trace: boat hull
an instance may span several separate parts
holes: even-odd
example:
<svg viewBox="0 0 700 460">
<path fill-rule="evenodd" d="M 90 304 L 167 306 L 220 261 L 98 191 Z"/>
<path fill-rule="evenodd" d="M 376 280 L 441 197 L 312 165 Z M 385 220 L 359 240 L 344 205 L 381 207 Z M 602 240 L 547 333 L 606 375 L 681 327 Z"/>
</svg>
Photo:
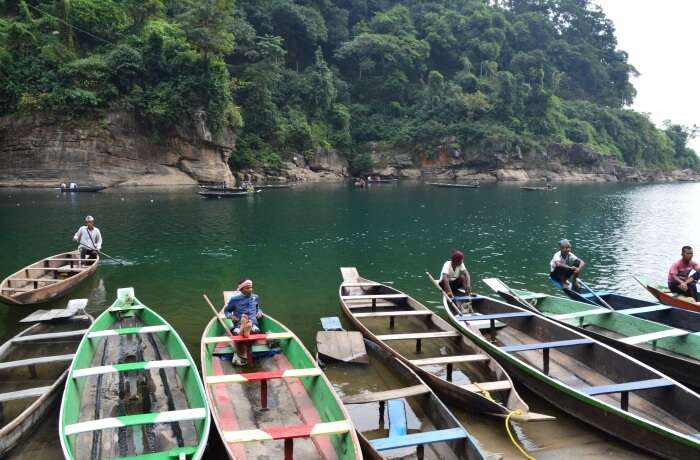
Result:
<svg viewBox="0 0 700 460">
<path fill-rule="evenodd" d="M 681 299 L 674 296 L 648 284 L 644 284 L 645 287 L 651 295 L 652 295 L 663 304 L 695 312 L 700 312 L 700 304 L 687 301 Z"/>
<path fill-rule="evenodd" d="M 36 305 L 49 302 L 64 296 L 72 291 L 81 283 L 95 272 L 99 264 L 100 259 L 99 254 L 92 264 L 84 270 L 56 283 L 11 296 L 2 293 L 9 291 L 1 290 L 0 291 L 0 301 L 10 305 Z M 58 258 L 61 256 L 70 256 L 78 261 L 79 255 L 79 251 L 71 251 L 73 252 L 60 253 L 32 264 L 20 270 L 6 278 L 0 284 L 0 289 L 4 288 L 11 284 L 14 278 L 23 278 L 19 275 L 26 275 L 32 268 L 39 268 L 40 264 L 50 263 L 52 258 Z"/>
</svg>

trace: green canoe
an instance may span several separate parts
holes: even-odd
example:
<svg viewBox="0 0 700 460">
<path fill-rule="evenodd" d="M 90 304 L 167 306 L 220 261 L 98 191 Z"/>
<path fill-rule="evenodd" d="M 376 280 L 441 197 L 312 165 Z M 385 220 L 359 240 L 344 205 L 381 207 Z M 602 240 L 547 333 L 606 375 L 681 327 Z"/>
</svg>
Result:
<svg viewBox="0 0 700 460">
<path fill-rule="evenodd" d="M 269 316 L 265 315 L 258 320 L 261 332 L 245 338 L 236 335 L 236 340 L 252 343 L 253 355 L 247 366 L 237 367 L 231 365 L 232 339 L 224 328 L 232 327 L 231 320 L 214 317 L 205 329 L 201 342 L 202 368 L 214 420 L 230 458 L 318 459 L 335 458 L 346 460 L 362 458 L 358 438 L 346 410 L 326 377 L 302 343 L 287 327 Z M 230 297 L 231 292 L 223 294 L 225 298 Z"/>
<path fill-rule="evenodd" d="M 696 388 L 700 388 L 700 337 L 687 330 L 670 326 L 606 308 L 550 295 L 510 288 L 498 279 L 486 279 L 485 283 L 511 304 L 528 308 L 532 307 L 549 318 L 559 321 L 581 332 L 613 347 L 648 364 L 676 380 Z M 650 307 L 641 307 L 642 312 Z"/>
<path fill-rule="evenodd" d="M 81 341 L 72 364 L 61 403 L 59 426 L 61 445 L 66 459 L 110 459 L 114 458 L 151 460 L 176 458 L 189 460 L 201 458 L 208 438 L 210 417 L 204 389 L 196 366 L 180 337 L 164 319 L 136 299 L 132 287 L 117 290 L 117 300 L 99 316 Z"/>
</svg>

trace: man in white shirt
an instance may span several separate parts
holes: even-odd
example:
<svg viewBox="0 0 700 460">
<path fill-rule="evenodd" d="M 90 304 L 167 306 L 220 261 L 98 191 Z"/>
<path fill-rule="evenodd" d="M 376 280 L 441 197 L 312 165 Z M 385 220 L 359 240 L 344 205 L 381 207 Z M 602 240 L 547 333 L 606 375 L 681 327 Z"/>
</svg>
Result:
<svg viewBox="0 0 700 460">
<path fill-rule="evenodd" d="M 440 285 L 449 298 L 453 298 L 456 292 L 463 290 L 465 295 L 469 295 L 471 291 L 470 284 L 470 275 L 463 262 L 465 257 L 462 252 L 455 250 L 452 253 L 451 260 L 446 261 L 442 267 Z"/>
<path fill-rule="evenodd" d="M 80 256 L 81 259 L 95 259 L 102 246 L 102 239 L 101 234 L 98 228 L 94 226 L 94 218 L 88 214 L 85 219 L 85 225 L 80 227 L 72 239 L 79 244 Z"/>
<path fill-rule="evenodd" d="M 569 288 L 569 277 L 574 288 L 578 291 L 579 287 L 577 280 L 580 272 L 586 264 L 584 261 L 571 252 L 571 245 L 568 239 L 564 239 L 560 241 L 560 251 L 556 252 L 550 262 L 550 278 L 560 284 L 565 288 Z"/>
</svg>

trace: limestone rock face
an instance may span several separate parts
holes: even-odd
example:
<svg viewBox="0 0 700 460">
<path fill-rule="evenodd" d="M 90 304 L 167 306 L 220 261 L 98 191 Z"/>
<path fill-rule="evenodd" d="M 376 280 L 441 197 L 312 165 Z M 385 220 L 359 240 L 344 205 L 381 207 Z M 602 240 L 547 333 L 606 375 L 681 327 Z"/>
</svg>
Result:
<svg viewBox="0 0 700 460">
<path fill-rule="evenodd" d="M 169 133 L 158 133 L 159 139 L 155 138 L 153 133 L 143 128 L 133 114 L 125 112 L 110 112 L 100 121 L 88 123 L 75 122 L 61 123 L 41 117 L 0 117 L 0 186 L 55 186 L 62 182 L 74 181 L 80 184 L 127 185 L 183 185 L 201 182 L 232 182 L 233 178 L 227 164 L 228 158 L 235 145 L 235 135 L 231 132 L 222 133 L 215 137 L 206 127 L 206 114 L 201 111 L 194 115 L 191 128 L 180 128 Z"/>
<path fill-rule="evenodd" d="M 325 171 L 345 175 L 347 174 L 349 166 L 348 161 L 335 150 L 331 149 L 319 148 L 314 153 L 308 164 L 309 169 L 314 172 L 321 172 Z"/>
</svg>

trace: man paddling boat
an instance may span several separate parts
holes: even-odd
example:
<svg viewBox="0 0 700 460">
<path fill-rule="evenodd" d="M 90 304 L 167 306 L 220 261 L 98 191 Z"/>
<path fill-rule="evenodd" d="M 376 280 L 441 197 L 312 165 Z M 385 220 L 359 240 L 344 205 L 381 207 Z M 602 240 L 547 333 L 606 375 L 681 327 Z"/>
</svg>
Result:
<svg viewBox="0 0 700 460">
<path fill-rule="evenodd" d="M 471 291 L 470 282 L 470 275 L 464 264 L 464 257 L 463 253 L 457 250 L 453 250 L 450 260 L 446 261 L 442 267 L 440 285 L 449 298 L 453 298 L 455 294 L 462 290 L 465 295 L 469 295 Z"/>
<path fill-rule="evenodd" d="M 259 301 L 259 297 L 253 293 L 253 282 L 249 279 L 243 279 L 239 284 L 236 291 L 229 299 L 224 309 L 224 315 L 233 321 L 233 326 L 231 330 L 234 335 L 241 335 L 245 337 L 249 336 L 251 333 L 255 334 L 260 332 L 258 324 L 258 319 L 263 316 Z M 247 365 L 247 352 L 250 345 L 247 343 L 235 343 L 236 351 L 233 358 L 232 363 L 238 366 L 243 366 Z"/>
<path fill-rule="evenodd" d="M 89 214 L 85 219 L 85 225 L 80 227 L 72 239 L 79 244 L 80 258 L 82 260 L 97 258 L 97 253 L 101 250 L 102 244 L 102 239 L 100 231 L 97 227 L 94 226 L 94 218 Z"/>
<path fill-rule="evenodd" d="M 693 250 L 691 246 L 684 246 L 682 249 L 681 259 L 672 264 L 669 270 L 668 277 L 668 286 L 671 292 L 691 297 L 695 301 L 697 301 L 697 282 L 700 277 L 700 263 L 693 260 Z M 694 270 L 693 276 L 689 274 Z"/>
<path fill-rule="evenodd" d="M 571 283 L 576 291 L 580 287 L 577 280 L 580 272 L 586 264 L 584 261 L 571 252 L 571 243 L 566 239 L 560 240 L 560 250 L 555 253 L 550 263 L 550 278 L 559 283 L 564 287 L 569 287 L 569 278 L 571 278 Z"/>
</svg>

